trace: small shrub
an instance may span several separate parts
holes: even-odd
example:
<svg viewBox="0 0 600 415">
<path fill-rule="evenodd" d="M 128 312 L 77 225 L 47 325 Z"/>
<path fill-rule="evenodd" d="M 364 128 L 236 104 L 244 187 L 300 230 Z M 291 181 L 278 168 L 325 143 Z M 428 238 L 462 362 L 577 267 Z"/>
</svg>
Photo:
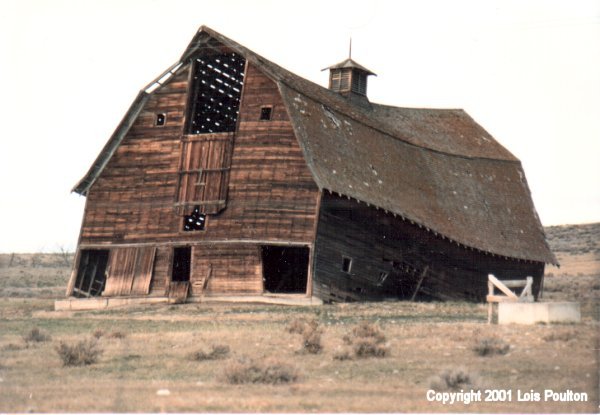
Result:
<svg viewBox="0 0 600 415">
<path fill-rule="evenodd" d="M 359 358 L 377 357 L 380 358 L 387 356 L 389 353 L 389 347 L 385 344 L 386 340 L 386 337 L 378 326 L 372 323 L 364 321 L 352 329 L 351 335 L 347 334 L 343 338 L 344 343 L 352 347 L 355 356 Z"/>
<path fill-rule="evenodd" d="M 295 319 L 288 325 L 287 330 L 289 333 L 294 334 L 301 334 L 304 332 L 306 325 L 306 320 L 304 319 Z"/>
<path fill-rule="evenodd" d="M 302 336 L 302 345 L 300 351 L 312 354 L 317 354 L 321 352 L 323 347 L 322 348 L 321 339 L 322 331 L 319 326 L 319 322 L 314 319 L 310 320 L 302 319 L 294 319 L 287 328 L 288 333 L 301 334 Z"/>
<path fill-rule="evenodd" d="M 352 343 L 352 337 L 346 334 L 342 337 L 342 341 L 347 345 L 351 345 Z"/>
<path fill-rule="evenodd" d="M 381 358 L 386 356 L 389 351 L 388 347 L 383 344 L 379 342 L 374 338 L 363 338 L 355 342 L 353 346 L 355 356 L 359 358 L 363 358 L 374 357 Z"/>
<path fill-rule="evenodd" d="M 2 350 L 7 351 L 16 351 L 24 349 L 27 346 L 25 346 L 18 344 L 12 343 L 11 343 L 4 345 L 2 348 Z"/>
<path fill-rule="evenodd" d="M 502 340 L 495 338 L 484 338 L 475 345 L 473 349 L 479 356 L 491 356 L 495 354 L 499 355 L 503 355 L 507 354 L 510 349 L 510 345 Z"/>
<path fill-rule="evenodd" d="M 212 345 L 210 351 L 199 350 L 189 355 L 189 358 L 196 361 L 213 360 L 225 359 L 229 356 L 230 350 L 229 346 L 225 345 Z"/>
<path fill-rule="evenodd" d="M 119 331 L 114 331 L 109 334 L 108 337 L 116 339 L 124 339 L 126 336 L 127 335 L 123 332 Z"/>
<path fill-rule="evenodd" d="M 317 328 L 307 330 L 303 334 L 303 341 L 302 346 L 304 351 L 311 354 L 317 354 L 322 351 L 321 336 L 321 331 Z"/>
<path fill-rule="evenodd" d="M 372 338 L 375 342 L 379 343 L 383 343 L 387 340 L 384 334 L 383 334 L 378 326 L 372 323 L 364 321 L 354 328 L 352 332 L 355 337 L 362 338 Z"/>
<path fill-rule="evenodd" d="M 39 328 L 36 327 L 31 329 L 28 333 L 23 336 L 24 341 L 27 343 L 32 343 L 45 342 L 50 340 L 51 338 L 49 335 L 41 331 Z"/>
<path fill-rule="evenodd" d="M 242 360 L 234 363 L 225 368 L 224 375 L 224 379 L 231 384 L 269 384 L 273 385 L 291 383 L 297 381 L 299 377 L 297 370 L 293 367 L 284 363 L 276 361 L 268 362 L 256 362 L 252 360 Z"/>
<path fill-rule="evenodd" d="M 562 331 L 550 333 L 550 334 L 543 337 L 544 340 L 548 342 L 553 341 L 562 341 L 566 342 L 573 339 L 577 337 L 577 333 L 576 332 L 571 330 L 566 330 L 568 331 Z"/>
<path fill-rule="evenodd" d="M 105 334 L 103 330 L 99 329 L 96 329 L 92 334 L 94 338 L 99 339 Z"/>
<path fill-rule="evenodd" d="M 448 390 L 453 391 L 457 391 L 471 389 L 479 389 L 478 383 L 479 385 L 478 377 L 475 375 L 462 368 L 457 368 L 453 369 L 446 369 L 432 379 L 430 383 L 430 388 L 437 391 L 444 391 Z"/>
<path fill-rule="evenodd" d="M 352 360 L 352 357 L 349 351 L 347 350 L 342 350 L 337 352 L 333 355 L 333 359 L 341 361 Z"/>
<path fill-rule="evenodd" d="M 317 329 L 319 325 L 318 321 L 314 319 L 308 320 L 304 318 L 299 318 L 292 321 L 289 325 L 287 329 L 288 332 L 294 334 L 303 334 L 304 332 Z"/>
<path fill-rule="evenodd" d="M 72 346 L 63 342 L 56 348 L 56 350 L 63 363 L 63 366 L 77 366 L 88 365 L 96 363 L 103 351 L 102 349 L 98 348 L 96 339 L 82 340 Z"/>
</svg>

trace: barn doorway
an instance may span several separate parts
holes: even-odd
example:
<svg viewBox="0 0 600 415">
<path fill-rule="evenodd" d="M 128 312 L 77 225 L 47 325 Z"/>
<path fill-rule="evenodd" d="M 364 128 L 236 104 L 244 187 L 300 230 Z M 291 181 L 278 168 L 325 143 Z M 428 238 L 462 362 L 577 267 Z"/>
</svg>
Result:
<svg viewBox="0 0 600 415">
<path fill-rule="evenodd" d="M 171 281 L 176 282 L 190 282 L 191 266 L 191 247 L 187 246 L 188 247 L 175 247 L 173 251 L 172 273 L 172 277 Z"/>
<path fill-rule="evenodd" d="M 309 258 L 309 247 L 294 247 L 266 245 L 262 247 L 262 257 L 263 273 L 264 291 L 271 293 L 284 293 L 288 294 L 297 293 L 306 293 L 307 287 L 307 282 Z"/>
<path fill-rule="evenodd" d="M 189 245 L 182 247 L 174 247 L 173 252 L 171 274 L 171 279 L 167 291 L 168 303 L 185 303 L 190 293 L 190 283 L 191 269 L 192 249 Z"/>
<path fill-rule="evenodd" d="M 79 254 L 79 258 L 76 281 L 72 291 L 72 295 L 79 298 L 86 297 L 100 296 L 104 290 L 106 282 L 106 271 L 109 255 L 109 250 L 105 249 L 82 249 Z"/>
</svg>

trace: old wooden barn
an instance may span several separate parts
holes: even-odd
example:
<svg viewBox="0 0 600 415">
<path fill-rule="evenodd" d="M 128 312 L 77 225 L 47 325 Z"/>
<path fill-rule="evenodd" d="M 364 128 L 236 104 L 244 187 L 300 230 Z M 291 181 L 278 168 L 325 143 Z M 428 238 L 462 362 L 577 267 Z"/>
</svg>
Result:
<svg viewBox="0 0 600 415">
<path fill-rule="evenodd" d="M 66 293 L 73 303 L 77 298 L 114 299 L 143 299 L 147 301 L 192 301 L 223 298 L 257 300 L 345 301 L 418 298 L 484 300 L 489 272 L 501 279 L 534 277 L 534 294 L 540 293 L 545 263 L 555 263 L 533 204 L 521 163 L 462 110 L 402 108 L 371 103 L 367 97 L 367 77 L 373 74 L 350 58 L 329 68 L 329 88 L 321 87 L 286 70 L 203 25 L 176 64 L 141 91 L 87 173 L 73 189 L 87 199 L 74 267 Z"/>
</svg>

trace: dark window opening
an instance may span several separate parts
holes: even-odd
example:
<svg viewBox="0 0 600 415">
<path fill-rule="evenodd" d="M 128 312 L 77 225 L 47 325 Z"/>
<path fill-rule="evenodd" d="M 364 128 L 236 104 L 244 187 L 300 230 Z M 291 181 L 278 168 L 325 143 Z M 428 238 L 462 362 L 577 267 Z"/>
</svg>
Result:
<svg viewBox="0 0 600 415">
<path fill-rule="evenodd" d="M 197 231 L 204 230 L 206 221 L 206 215 L 200 212 L 199 206 L 195 206 L 193 212 L 189 215 L 184 216 L 184 220 L 183 231 Z"/>
<path fill-rule="evenodd" d="M 242 91 L 245 65 L 245 58 L 233 52 L 229 53 L 207 55 L 196 58 L 193 64 L 192 73 L 192 85 L 188 107 L 188 122 L 186 128 L 186 134 L 194 134 L 228 132 L 235 131 Z"/>
<path fill-rule="evenodd" d="M 349 273 L 351 269 L 352 263 L 352 259 L 347 257 L 343 257 L 342 260 L 342 271 L 346 273 Z"/>
<path fill-rule="evenodd" d="M 156 113 L 155 124 L 157 126 L 164 126 L 166 122 L 166 114 L 164 113 L 158 113 L 157 115 Z"/>
<path fill-rule="evenodd" d="M 260 120 L 271 120 L 272 110 L 272 108 L 270 107 L 262 107 L 261 110 L 260 116 Z"/>
<path fill-rule="evenodd" d="M 309 258 L 309 249 L 305 247 L 262 246 L 262 250 L 263 274 L 264 288 L 267 292 L 274 293 L 306 293 L 307 287 L 308 268 Z"/>
<path fill-rule="evenodd" d="M 172 281 L 177 282 L 186 282 L 190 280 L 191 262 L 191 247 L 176 247 L 173 251 L 172 274 Z"/>
<path fill-rule="evenodd" d="M 109 250 L 81 250 L 76 280 L 73 290 L 72 295 L 76 297 L 89 297 L 101 295 L 104 290 L 106 282 L 106 272 L 109 255 Z"/>
</svg>

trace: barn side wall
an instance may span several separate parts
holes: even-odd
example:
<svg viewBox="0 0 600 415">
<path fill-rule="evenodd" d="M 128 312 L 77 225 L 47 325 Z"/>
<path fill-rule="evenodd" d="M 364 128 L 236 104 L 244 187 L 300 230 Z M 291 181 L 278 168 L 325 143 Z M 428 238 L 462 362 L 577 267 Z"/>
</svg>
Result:
<svg viewBox="0 0 600 415">
<path fill-rule="evenodd" d="M 187 99 L 189 68 L 183 70 L 152 95 L 138 118 L 88 193 L 79 248 L 134 246 L 157 246 L 150 291 L 151 295 L 165 295 L 170 279 L 173 246 L 193 246 L 191 288 L 193 294 L 198 294 L 210 269 L 210 279 L 206 285 L 208 292 L 262 293 L 262 276 L 260 272 L 260 247 L 266 244 L 287 244 L 311 246 L 313 241 L 319 191 L 306 165 L 276 84 L 249 63 L 245 75 L 237 129 L 234 139 L 228 188 L 227 207 L 218 214 L 207 216 L 205 231 L 183 232 L 183 214 L 175 208 Z M 272 107 L 271 121 L 260 121 L 260 115 L 263 106 Z M 156 113 L 166 113 L 166 125 L 154 126 Z"/>
<path fill-rule="evenodd" d="M 500 279 L 522 279 L 526 276 L 534 276 L 534 292 L 537 297 L 544 268 L 543 263 L 506 259 L 463 248 L 397 217 L 359 202 L 325 192 L 322 199 L 316 240 L 313 285 L 313 294 L 326 301 L 339 301 L 395 299 L 411 299 L 418 287 L 417 299 L 432 299 L 484 301 L 487 290 L 487 276 L 490 272 Z"/>
</svg>

